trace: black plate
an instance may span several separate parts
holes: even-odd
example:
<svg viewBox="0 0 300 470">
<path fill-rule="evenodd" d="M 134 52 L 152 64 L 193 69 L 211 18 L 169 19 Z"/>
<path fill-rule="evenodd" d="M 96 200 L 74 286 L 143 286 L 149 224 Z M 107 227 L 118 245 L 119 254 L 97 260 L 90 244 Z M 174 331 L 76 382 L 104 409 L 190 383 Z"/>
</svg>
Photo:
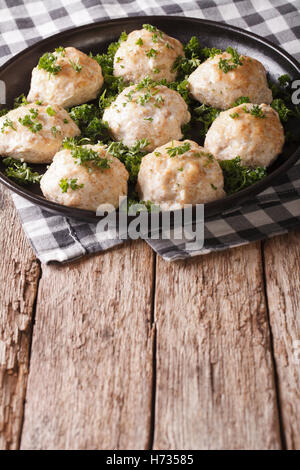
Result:
<svg viewBox="0 0 300 470">
<path fill-rule="evenodd" d="M 39 58 L 45 52 L 50 51 L 59 46 L 73 46 L 87 53 L 91 51 L 95 53 L 105 51 L 109 43 L 118 39 L 122 31 L 128 32 L 141 28 L 143 23 L 150 23 L 183 42 L 187 42 L 193 35 L 197 36 L 203 46 L 225 49 L 230 45 L 238 49 L 239 53 L 255 57 L 263 63 L 267 70 L 271 81 L 275 81 L 281 74 L 289 74 L 293 80 L 300 77 L 300 65 L 292 56 L 268 41 L 254 34 L 232 26 L 206 20 L 181 17 L 153 16 L 141 16 L 94 23 L 76 28 L 57 34 L 38 43 L 19 53 L 0 68 L 0 79 L 6 83 L 7 89 L 7 106 L 12 106 L 13 99 L 22 93 L 28 93 L 31 73 Z M 270 168 L 268 176 L 251 187 L 217 201 L 205 204 L 205 216 L 209 217 L 240 204 L 246 200 L 250 200 L 257 194 L 272 184 L 294 164 L 300 156 L 300 144 L 285 146 L 284 152 Z M 0 181 L 18 194 L 52 212 L 93 222 L 100 219 L 93 212 L 64 206 L 44 199 L 37 184 L 27 188 L 21 187 L 7 178 L 3 172 L 3 167 L 0 163 Z"/>
</svg>

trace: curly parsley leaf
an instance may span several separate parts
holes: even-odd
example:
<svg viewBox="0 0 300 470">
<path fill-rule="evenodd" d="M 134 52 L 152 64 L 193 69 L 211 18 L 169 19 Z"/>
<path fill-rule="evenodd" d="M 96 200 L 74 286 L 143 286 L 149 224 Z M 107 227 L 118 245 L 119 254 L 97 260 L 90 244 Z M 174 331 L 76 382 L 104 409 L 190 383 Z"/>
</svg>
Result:
<svg viewBox="0 0 300 470">
<path fill-rule="evenodd" d="M 251 168 L 246 167 L 241 165 L 241 160 L 239 156 L 235 158 L 230 160 L 226 160 L 218 161 L 222 169 L 224 177 L 224 189 L 227 194 L 233 194 L 254 184 L 262 179 L 267 175 L 266 168 L 261 167 Z"/>
<path fill-rule="evenodd" d="M 39 60 L 38 67 L 38 68 L 46 71 L 50 74 L 56 75 L 57 74 L 62 70 L 62 67 L 56 63 L 57 59 L 57 56 L 53 53 L 46 52 Z"/>
<path fill-rule="evenodd" d="M 84 187 L 84 184 L 79 184 L 77 183 L 78 179 L 77 178 L 69 179 L 65 178 L 61 178 L 59 185 L 62 191 L 62 193 L 66 193 L 67 192 L 69 188 L 74 191 L 80 189 Z"/>
<path fill-rule="evenodd" d="M 146 139 L 141 139 L 136 142 L 133 146 L 129 147 L 125 146 L 122 142 L 111 142 L 107 149 L 108 153 L 117 158 L 124 164 L 126 168 L 129 173 L 129 182 L 133 184 L 136 183 L 139 170 L 142 158 L 147 153 L 146 148 L 149 144 L 149 141 Z"/>
<path fill-rule="evenodd" d="M 81 137 L 85 137 L 89 139 L 90 143 L 97 143 L 99 140 L 106 141 L 109 139 L 108 126 L 101 118 L 101 113 L 99 109 L 93 104 L 84 104 L 79 106 L 73 107 L 69 112 L 70 116 L 75 122 L 81 130 Z"/>
<path fill-rule="evenodd" d="M 18 120 L 21 124 L 29 129 L 32 133 L 36 133 L 40 131 L 43 127 L 41 123 L 37 121 L 38 114 L 38 110 L 34 108 L 29 109 L 30 114 L 25 115 L 22 119 L 21 116 Z"/>
<path fill-rule="evenodd" d="M 250 103 L 250 101 L 249 97 L 245 96 L 242 96 L 236 100 L 232 105 L 232 108 L 241 105 L 239 104 Z"/>
<path fill-rule="evenodd" d="M 26 185 L 35 183 L 39 183 L 42 176 L 38 172 L 34 172 L 27 164 L 26 162 L 22 162 L 9 157 L 4 159 L 3 158 L 3 162 L 6 167 L 5 171 L 5 175 L 16 182 L 21 185 Z"/>
<path fill-rule="evenodd" d="M 167 147 L 166 149 L 168 154 L 170 158 L 173 158 L 177 156 L 182 155 L 186 152 L 190 150 L 190 143 L 188 142 L 184 142 L 183 145 L 177 147 L 173 146 L 173 142 L 171 147 Z"/>
<path fill-rule="evenodd" d="M 0 117 L 4 116 L 5 115 L 9 112 L 9 109 L 4 108 L 0 110 Z"/>
<path fill-rule="evenodd" d="M 194 110 L 194 120 L 198 121 L 198 122 L 202 123 L 202 127 L 200 130 L 200 134 L 203 138 L 205 136 L 208 130 L 213 122 L 219 115 L 221 111 L 219 109 L 202 104 L 203 105 L 197 106 Z"/>
<path fill-rule="evenodd" d="M 19 107 L 22 106 L 29 104 L 29 103 L 26 98 L 23 92 L 21 95 L 14 99 L 14 109 Z"/>
</svg>

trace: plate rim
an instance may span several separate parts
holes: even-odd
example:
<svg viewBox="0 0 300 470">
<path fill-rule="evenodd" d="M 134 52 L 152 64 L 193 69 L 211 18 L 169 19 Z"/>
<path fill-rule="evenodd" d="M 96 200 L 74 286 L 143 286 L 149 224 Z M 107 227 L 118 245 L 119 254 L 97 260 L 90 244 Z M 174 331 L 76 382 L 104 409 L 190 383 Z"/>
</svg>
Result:
<svg viewBox="0 0 300 470">
<path fill-rule="evenodd" d="M 250 38 L 274 51 L 290 62 L 300 76 L 300 64 L 294 57 L 279 46 L 253 32 L 225 23 L 201 18 L 197 18 L 175 15 L 143 15 L 101 20 L 72 28 L 68 28 L 47 37 L 25 48 L 5 62 L 0 67 L 0 75 L 18 59 L 25 53 L 27 53 L 39 46 L 47 45 L 48 41 L 58 40 L 62 37 L 87 30 L 113 24 L 128 22 L 145 21 L 151 22 L 160 21 L 176 21 L 191 22 L 210 26 L 225 30 L 234 32 Z M 206 219 L 221 214 L 229 209 L 238 209 L 250 196 L 254 197 L 261 192 L 274 184 L 283 172 L 291 168 L 300 156 L 300 143 L 298 147 L 295 151 L 282 165 L 260 181 L 249 187 L 231 195 L 229 195 L 221 199 L 204 204 Z M 104 216 L 97 216 L 95 212 L 73 207 L 65 206 L 49 200 L 22 187 L 8 178 L 0 171 L 0 182 L 17 194 L 35 204 L 53 213 L 68 217 L 96 222 L 100 220 Z"/>
</svg>

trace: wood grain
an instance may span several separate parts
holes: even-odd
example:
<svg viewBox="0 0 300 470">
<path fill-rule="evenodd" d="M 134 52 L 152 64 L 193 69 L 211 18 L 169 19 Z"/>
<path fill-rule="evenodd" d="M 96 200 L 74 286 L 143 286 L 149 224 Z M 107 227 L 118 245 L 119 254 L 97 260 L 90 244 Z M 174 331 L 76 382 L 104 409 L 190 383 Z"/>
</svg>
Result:
<svg viewBox="0 0 300 470">
<path fill-rule="evenodd" d="M 154 449 L 277 449 L 281 447 L 268 324 L 264 291 L 260 245 L 251 245 L 222 253 L 209 255 L 191 261 L 168 264 L 158 258 L 156 281 L 156 299 L 155 314 L 157 330 L 157 374 Z"/>
<path fill-rule="evenodd" d="M 153 333 L 152 320 L 153 252 L 144 242 L 136 242 L 67 266 L 58 267 L 50 266 L 43 267 L 37 304 L 30 371 L 21 448 L 26 449 L 144 449 L 149 445 L 151 421 Z"/>
<path fill-rule="evenodd" d="M 27 380 L 33 308 L 36 295 L 40 269 L 32 250 L 26 240 L 22 230 L 8 190 L 1 186 L 0 191 L 0 247 L 1 251 L 0 262 L 0 449 L 16 449 L 18 446 L 23 415 L 24 399 Z"/>
<path fill-rule="evenodd" d="M 270 321 L 272 332 L 277 373 L 279 382 L 279 397 L 286 445 L 288 449 L 300 449 L 300 231 L 269 240 L 265 244 L 265 267 Z"/>
</svg>

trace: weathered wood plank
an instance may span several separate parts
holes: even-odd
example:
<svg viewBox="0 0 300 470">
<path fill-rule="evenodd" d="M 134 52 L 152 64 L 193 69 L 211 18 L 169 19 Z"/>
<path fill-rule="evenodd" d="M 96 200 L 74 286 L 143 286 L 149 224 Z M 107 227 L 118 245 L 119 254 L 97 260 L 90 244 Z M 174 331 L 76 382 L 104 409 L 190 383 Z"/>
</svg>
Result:
<svg viewBox="0 0 300 470">
<path fill-rule="evenodd" d="M 144 449 L 149 445 L 151 422 L 153 332 L 152 323 L 153 252 L 144 242 L 137 242 L 64 267 L 44 267 L 39 290 L 23 430 L 21 448 L 26 449 Z"/>
<path fill-rule="evenodd" d="M 18 446 L 23 415 L 24 401 L 27 380 L 33 307 L 36 296 L 40 269 L 32 250 L 26 240 L 8 190 L 0 186 L 0 248 L 1 252 L 0 261 L 0 449 L 16 449 Z"/>
<path fill-rule="evenodd" d="M 199 258 L 191 261 L 168 264 L 159 258 L 157 266 L 155 315 L 157 330 L 157 375 L 154 449 L 277 449 L 281 447 L 267 315 L 264 293 L 260 246 L 257 244 Z"/>
<path fill-rule="evenodd" d="M 298 231 L 266 241 L 264 249 L 267 293 L 276 367 L 278 379 L 279 398 L 286 445 L 288 449 L 300 449 L 300 232 Z"/>
</svg>

